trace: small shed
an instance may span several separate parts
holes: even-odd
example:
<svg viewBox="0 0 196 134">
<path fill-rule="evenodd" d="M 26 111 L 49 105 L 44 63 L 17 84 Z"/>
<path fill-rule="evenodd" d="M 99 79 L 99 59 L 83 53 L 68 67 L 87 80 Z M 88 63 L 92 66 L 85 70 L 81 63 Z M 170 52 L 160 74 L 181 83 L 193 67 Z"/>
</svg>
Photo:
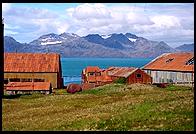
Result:
<svg viewBox="0 0 196 134">
<path fill-rule="evenodd" d="M 110 67 L 109 70 L 111 70 L 107 73 L 112 77 L 113 82 L 114 81 L 120 78 L 126 78 L 126 83 L 129 84 L 138 83 L 147 84 L 151 84 L 152 82 L 152 77 L 142 70 L 138 68 L 130 67 Z"/>
</svg>

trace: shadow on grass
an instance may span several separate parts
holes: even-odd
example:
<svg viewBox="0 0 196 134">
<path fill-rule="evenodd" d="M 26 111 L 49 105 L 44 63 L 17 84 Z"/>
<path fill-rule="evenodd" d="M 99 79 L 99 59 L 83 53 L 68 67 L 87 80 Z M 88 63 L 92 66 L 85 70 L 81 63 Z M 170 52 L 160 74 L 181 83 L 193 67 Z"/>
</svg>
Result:
<svg viewBox="0 0 196 134">
<path fill-rule="evenodd" d="M 2 99 L 14 99 L 18 98 L 23 94 L 18 94 L 14 95 L 3 95 Z"/>
</svg>

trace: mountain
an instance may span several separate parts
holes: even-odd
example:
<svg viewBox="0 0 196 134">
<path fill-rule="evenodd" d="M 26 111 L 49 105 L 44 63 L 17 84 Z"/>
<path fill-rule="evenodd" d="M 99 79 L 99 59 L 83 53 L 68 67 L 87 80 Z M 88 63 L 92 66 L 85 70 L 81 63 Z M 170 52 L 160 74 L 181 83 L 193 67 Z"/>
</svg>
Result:
<svg viewBox="0 0 196 134">
<path fill-rule="evenodd" d="M 25 49 L 25 44 L 22 44 L 18 42 L 13 38 L 8 36 L 5 36 L 4 39 L 4 51 L 7 52 L 21 52 L 24 47 Z"/>
<path fill-rule="evenodd" d="M 176 49 L 180 51 L 187 52 L 194 52 L 194 43 L 190 44 L 185 44 L 175 48 Z"/>
<path fill-rule="evenodd" d="M 97 34 L 90 34 L 84 37 L 83 38 L 90 42 L 103 45 L 103 46 L 111 48 L 120 49 L 133 48 L 133 46 L 134 42 L 137 37 L 138 36 L 134 37 L 134 40 L 130 40 L 133 38 L 130 37 L 130 39 L 125 35 L 121 34 L 123 33 L 118 34 L 114 33 L 116 34 L 107 35 L 103 35 L 101 36 Z"/>
<path fill-rule="evenodd" d="M 155 41 L 151 41 L 145 38 L 136 36 L 136 35 L 130 33 L 122 34 L 123 33 L 118 34 L 116 33 L 108 35 L 90 34 L 86 36 L 81 37 L 73 33 L 67 33 L 57 34 L 51 33 L 49 34 L 43 35 L 27 44 L 22 44 L 18 42 L 11 37 L 5 36 L 4 41 L 5 46 L 4 47 L 5 52 L 19 52 L 33 52 L 42 53 L 53 52 L 61 54 L 62 57 L 145 57 L 143 58 L 150 57 L 154 57 L 158 56 L 163 53 L 168 52 L 174 52 L 178 50 L 172 48 L 162 41 L 160 42 Z"/>
</svg>

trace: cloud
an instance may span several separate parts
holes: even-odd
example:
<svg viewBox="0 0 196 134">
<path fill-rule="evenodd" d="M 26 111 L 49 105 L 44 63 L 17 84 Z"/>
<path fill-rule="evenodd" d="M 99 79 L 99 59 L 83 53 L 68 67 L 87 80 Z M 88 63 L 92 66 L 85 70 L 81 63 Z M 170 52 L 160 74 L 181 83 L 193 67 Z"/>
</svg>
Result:
<svg viewBox="0 0 196 134">
<path fill-rule="evenodd" d="M 94 19 L 94 18 L 99 19 L 109 18 L 110 16 L 110 11 L 102 4 L 82 4 L 84 5 L 80 5 L 75 8 L 70 9 L 68 10 L 69 12 L 72 11 L 72 17 L 73 17 L 79 20 L 83 20 Z"/>
<path fill-rule="evenodd" d="M 9 36 L 12 36 L 13 34 L 16 36 L 14 36 L 16 40 L 19 39 L 19 41 L 24 42 L 28 42 L 33 40 L 44 34 L 53 33 L 57 33 L 59 34 L 66 31 L 68 29 L 69 25 L 69 24 L 56 13 L 47 9 L 33 8 L 27 8 L 29 7 L 22 8 L 18 8 L 14 7 L 16 8 L 11 8 L 4 13 L 3 15 L 5 18 L 4 20 L 6 25 L 5 28 L 5 34 Z M 30 40 L 29 40 L 26 38 L 23 37 L 28 37 Z"/>
<path fill-rule="evenodd" d="M 157 16 L 152 17 L 152 19 L 151 19 L 154 23 L 156 27 L 158 27 L 162 29 L 169 28 L 181 27 L 181 26 L 180 22 L 178 18 L 174 16 L 161 15 Z"/>
<path fill-rule="evenodd" d="M 66 10 L 68 15 L 70 16 L 73 23 L 70 27 L 73 27 L 78 26 L 78 27 L 83 29 L 84 30 L 76 30 L 76 33 L 82 36 L 88 34 L 84 29 L 85 29 L 89 32 L 93 33 L 97 33 L 110 34 L 115 32 L 120 33 L 118 32 L 124 33 L 129 32 L 133 32 L 135 26 L 136 27 L 142 25 L 153 25 L 154 23 L 150 18 L 150 17 L 140 12 L 143 10 L 140 7 L 126 6 L 125 7 L 117 6 L 108 7 L 102 4 L 83 4 L 74 8 L 70 8 Z M 81 32 L 83 31 L 84 33 Z"/>
<path fill-rule="evenodd" d="M 11 4 L 9 3 L 2 3 L 2 13 L 4 13 L 8 11 L 9 11 L 10 7 L 11 9 Z"/>
<path fill-rule="evenodd" d="M 15 7 L 10 4 L 2 3 L 3 10 L 3 16 L 5 19 L 5 24 L 7 24 L 5 30 L 9 30 L 6 33 L 9 35 L 14 34 L 15 39 L 21 39 L 31 41 L 44 34 L 51 33 L 55 33 L 59 34 L 65 32 L 75 33 L 81 36 L 84 36 L 88 34 L 98 33 L 99 34 L 126 33 L 128 32 L 153 40 L 161 41 L 162 40 L 170 44 L 174 44 L 175 42 L 192 41 L 194 40 L 194 4 L 188 3 L 175 3 L 171 4 L 163 3 L 157 3 L 146 4 L 142 3 L 120 4 L 80 4 L 76 6 L 72 6 L 59 11 L 48 8 L 34 8 L 26 6 L 26 7 Z"/>
</svg>

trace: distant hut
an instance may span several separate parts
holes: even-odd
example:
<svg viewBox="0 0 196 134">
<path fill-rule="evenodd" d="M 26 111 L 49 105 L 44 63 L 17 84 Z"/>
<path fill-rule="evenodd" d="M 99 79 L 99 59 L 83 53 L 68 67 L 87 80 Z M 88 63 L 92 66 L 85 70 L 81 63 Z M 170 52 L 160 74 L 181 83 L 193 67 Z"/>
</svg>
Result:
<svg viewBox="0 0 196 134">
<path fill-rule="evenodd" d="M 120 78 L 125 78 L 126 81 L 124 81 L 128 84 L 138 83 L 145 84 L 150 84 L 152 83 L 152 79 L 150 75 L 149 75 L 145 72 L 142 70 L 138 68 L 130 67 L 110 67 L 108 72 L 108 75 L 111 76 L 112 80 L 114 81 Z"/>
<path fill-rule="evenodd" d="M 97 66 L 90 66 L 86 67 L 84 70 L 83 68 L 82 75 L 82 88 L 83 90 L 87 90 L 98 86 L 108 84 L 108 83 L 112 83 L 112 81 L 111 77 L 107 75 L 107 70 L 101 69 Z"/>
<path fill-rule="evenodd" d="M 153 78 L 153 83 L 194 83 L 194 53 L 180 52 L 176 53 L 166 53 L 156 58 L 144 66 L 143 69 L 146 72 Z"/>
<path fill-rule="evenodd" d="M 110 67 L 107 69 L 100 69 L 97 67 L 86 67 L 82 72 L 82 85 L 83 89 L 89 89 L 94 87 L 103 85 L 111 83 L 115 81 L 120 78 L 124 78 L 127 80 L 125 81 L 127 84 L 140 83 L 146 84 L 150 84 L 152 83 L 152 79 L 150 75 L 149 75 L 145 72 L 142 70 L 138 68 L 128 67 Z"/>
</svg>

